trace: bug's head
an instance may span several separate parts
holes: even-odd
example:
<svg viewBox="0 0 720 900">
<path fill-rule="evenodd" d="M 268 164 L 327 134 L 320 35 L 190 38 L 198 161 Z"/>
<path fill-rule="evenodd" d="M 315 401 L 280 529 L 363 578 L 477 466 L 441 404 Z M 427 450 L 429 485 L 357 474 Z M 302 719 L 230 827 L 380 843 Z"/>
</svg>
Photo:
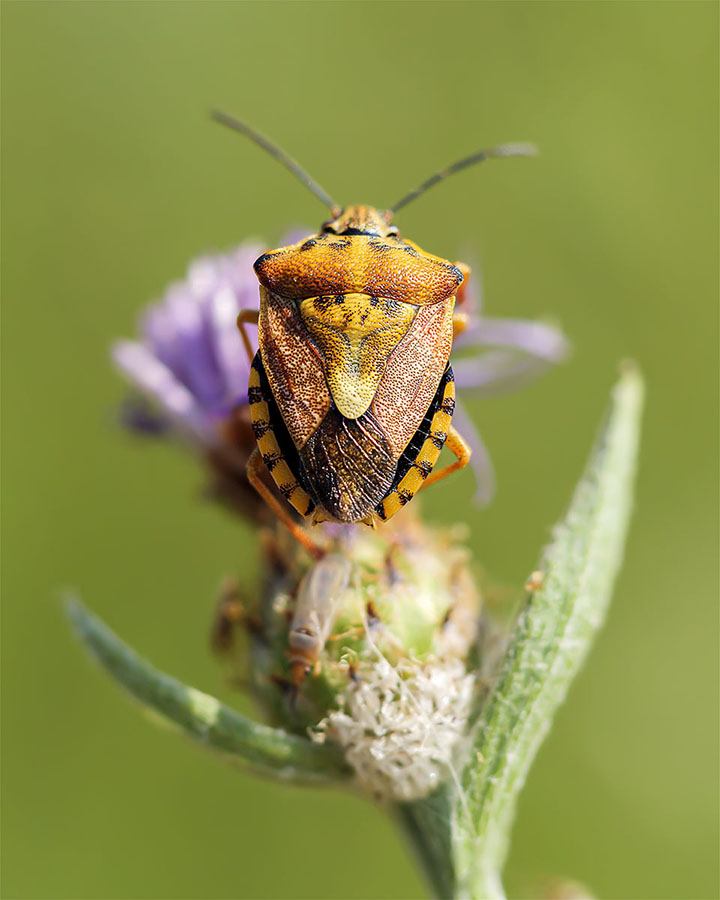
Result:
<svg viewBox="0 0 720 900">
<path fill-rule="evenodd" d="M 381 237 L 399 236 L 398 228 L 389 222 L 388 214 L 370 206 L 362 205 L 352 205 L 344 208 L 337 215 L 323 223 L 322 232 L 339 235 L 365 235 Z"/>
</svg>

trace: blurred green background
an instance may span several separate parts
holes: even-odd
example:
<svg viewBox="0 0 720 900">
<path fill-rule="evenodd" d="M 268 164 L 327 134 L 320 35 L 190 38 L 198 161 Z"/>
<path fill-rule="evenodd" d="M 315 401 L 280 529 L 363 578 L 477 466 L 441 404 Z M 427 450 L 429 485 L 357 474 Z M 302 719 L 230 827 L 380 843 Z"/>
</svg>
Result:
<svg viewBox="0 0 720 900">
<path fill-rule="evenodd" d="M 620 358 L 636 357 L 648 378 L 648 403 L 637 508 L 626 560 L 609 621 L 535 765 L 520 805 L 506 881 L 517 896 L 546 875 L 574 876 L 606 898 L 717 898 L 717 448 L 718 5 L 711 3 L 12 3 L 3 5 L 4 603 L 3 897 L 43 898 L 420 897 L 425 890 L 392 823 L 365 801 L 336 792 L 280 788 L 239 774 L 175 736 L 152 728 L 79 650 L 62 618 L 57 598 L 71 586 L 123 636 L 164 669 L 249 711 L 250 703 L 228 691 L 205 640 L 221 575 L 239 570 L 251 585 L 257 567 L 255 534 L 199 498 L 200 471 L 176 449 L 135 443 L 115 426 L 114 411 L 126 390 L 107 360 L 113 337 L 134 334 L 136 316 L 198 253 L 260 235 L 272 244 L 289 224 L 320 224 L 324 209 L 271 158 L 207 121 L 211 105 L 235 112 L 275 138 L 341 200 L 389 204 L 431 172 L 478 147 L 509 140 L 535 140 L 543 152 L 538 160 L 494 163 L 453 178 L 398 216 L 403 232 L 434 253 L 482 259 L 487 309 L 495 315 L 557 318 L 575 343 L 573 360 L 525 392 L 471 404 L 498 469 L 499 495 L 487 513 L 468 507 L 471 476 L 462 474 L 428 496 L 424 509 L 437 522 L 469 517 L 476 558 L 500 582 L 521 586 L 568 499 L 589 449 Z"/>
</svg>

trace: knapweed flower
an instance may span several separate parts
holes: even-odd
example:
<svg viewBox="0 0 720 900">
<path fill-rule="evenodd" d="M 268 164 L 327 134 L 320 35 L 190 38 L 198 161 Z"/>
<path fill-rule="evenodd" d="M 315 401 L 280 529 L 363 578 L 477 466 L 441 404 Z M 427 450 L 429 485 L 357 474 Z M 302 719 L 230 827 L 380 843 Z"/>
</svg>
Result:
<svg viewBox="0 0 720 900">
<path fill-rule="evenodd" d="M 249 683 L 274 722 L 318 740 L 339 743 L 363 788 L 376 797 L 405 802 L 424 796 L 448 777 L 465 734 L 480 682 L 468 671 L 468 658 L 479 650 L 480 601 L 466 568 L 467 556 L 454 535 L 444 535 L 422 526 L 412 511 L 376 531 L 328 524 L 324 528 L 326 557 L 309 568 L 306 556 L 282 528 L 264 532 L 266 582 L 253 599 L 222 596 L 214 645 L 227 651 L 241 632 L 243 651 L 235 655 L 233 676 Z M 210 463 L 214 494 L 237 511 L 269 524 L 274 520 L 246 479 L 245 466 L 256 443 L 250 425 L 248 394 L 250 362 L 235 320 L 242 309 L 257 310 L 260 290 L 252 266 L 262 247 L 248 242 L 229 254 L 210 255 L 191 264 L 185 281 L 172 285 L 162 299 L 143 314 L 140 341 L 118 341 L 112 351 L 116 363 L 138 391 L 124 420 L 136 431 L 169 434 L 186 440 Z M 565 357 L 568 345 L 559 330 L 547 324 L 485 317 L 475 275 L 458 308 L 465 326 L 455 341 L 453 362 L 459 394 L 488 393 L 513 388 Z M 479 499 L 487 503 L 492 493 L 492 468 L 487 451 L 461 404 L 456 405 L 456 423 L 472 447 Z M 253 352 L 257 346 L 257 331 L 248 329 Z M 295 232 L 284 239 L 293 244 L 300 236 Z M 142 406 L 139 395 L 152 402 Z"/>
<path fill-rule="evenodd" d="M 124 422 L 140 433 L 170 433 L 187 440 L 211 462 L 214 474 L 214 493 L 240 511 L 258 513 L 260 509 L 245 479 L 245 464 L 255 444 L 250 425 L 247 394 L 249 363 L 235 320 L 241 309 L 257 310 L 259 302 L 258 282 L 251 265 L 263 249 L 258 243 L 246 242 L 230 253 L 204 256 L 190 265 L 185 280 L 171 285 L 161 300 L 148 308 L 140 321 L 140 340 L 119 340 L 112 349 L 114 362 L 138 392 L 127 404 Z M 467 328 L 455 341 L 452 360 L 459 396 L 489 394 L 514 389 L 566 358 L 569 344 L 558 329 L 545 323 L 485 316 L 477 288 L 479 277 L 476 272 L 471 278 L 463 309 L 467 316 Z M 461 402 L 456 405 L 455 423 L 473 450 L 471 462 L 478 486 L 476 498 L 483 505 L 492 498 L 494 479 L 489 454 Z M 303 236 L 297 229 L 283 238 L 283 245 L 297 241 Z M 256 328 L 247 328 L 254 350 L 257 346 Z"/>
<path fill-rule="evenodd" d="M 240 309 L 257 309 L 258 289 L 251 265 L 261 248 L 246 243 L 232 253 L 203 258 L 143 318 L 141 340 L 116 343 L 114 361 L 151 405 L 131 404 L 125 421 L 135 430 L 179 436 L 211 463 L 217 495 L 242 513 L 277 526 L 260 531 L 261 576 L 256 586 L 228 579 L 219 604 L 214 636 L 232 671 L 255 694 L 272 726 L 252 721 L 213 697 L 154 669 L 76 602 L 68 609 L 78 634 L 110 673 L 153 712 L 202 743 L 262 773 L 287 781 L 351 781 L 393 811 L 414 845 L 437 896 L 503 899 L 501 877 L 517 798 L 535 754 L 604 617 L 621 557 L 631 504 L 643 390 L 639 372 L 627 364 L 613 393 L 610 411 L 568 511 L 525 586 L 526 597 L 515 622 L 496 625 L 483 607 L 472 577 L 462 527 L 440 531 L 422 524 L 415 504 L 377 530 L 325 523 L 323 547 L 315 559 L 269 515 L 246 479 L 245 466 L 255 444 L 249 421 L 248 388 L 249 362 L 235 323 Z M 466 294 L 460 304 L 467 326 L 455 342 L 453 360 L 459 391 L 487 393 L 513 388 L 565 357 L 568 347 L 560 331 L 548 325 L 485 316 L 479 301 Z M 456 408 L 457 423 L 474 449 L 473 462 L 484 500 L 491 493 L 490 460 L 462 408 Z"/>
</svg>

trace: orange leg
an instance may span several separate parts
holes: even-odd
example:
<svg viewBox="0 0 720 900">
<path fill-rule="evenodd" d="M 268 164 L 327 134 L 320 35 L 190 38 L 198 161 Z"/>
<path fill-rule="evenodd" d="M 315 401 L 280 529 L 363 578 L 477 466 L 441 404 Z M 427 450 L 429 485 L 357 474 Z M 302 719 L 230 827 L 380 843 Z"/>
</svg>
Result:
<svg viewBox="0 0 720 900">
<path fill-rule="evenodd" d="M 464 277 L 462 283 L 457 290 L 456 299 L 456 305 L 463 307 L 466 301 L 466 296 L 465 296 L 468 286 L 469 279 L 471 274 L 471 270 L 469 266 L 460 262 L 456 262 L 455 264 L 461 271 Z"/>
<path fill-rule="evenodd" d="M 469 323 L 469 317 L 466 312 L 456 309 L 453 314 L 452 324 L 453 326 L 453 340 L 465 331 Z"/>
<path fill-rule="evenodd" d="M 309 537 L 296 521 L 295 522 L 286 508 L 261 479 L 260 473 L 264 465 L 260 451 L 256 446 L 248 461 L 246 470 L 248 480 L 269 507 L 288 529 L 291 533 L 311 554 L 316 559 L 322 559 L 326 552 Z"/>
<path fill-rule="evenodd" d="M 456 304 L 453 317 L 453 338 L 457 338 L 467 327 L 469 323 L 469 318 L 467 313 L 464 308 L 466 300 L 466 293 L 471 272 L 470 267 L 463 263 L 458 262 L 456 265 L 463 273 L 464 279 L 457 292 L 456 297 Z"/>
<path fill-rule="evenodd" d="M 344 632 L 337 634 L 330 635 L 327 639 L 327 642 L 332 642 L 350 637 L 360 637 L 363 633 L 363 629 L 359 626 L 355 626 Z"/>
<path fill-rule="evenodd" d="M 425 480 L 420 490 L 431 484 L 439 481 L 456 471 L 464 467 L 469 463 L 471 456 L 471 449 L 455 428 L 451 426 L 448 432 L 447 438 L 445 446 L 453 452 L 456 457 L 456 461 L 451 463 L 439 470 L 431 473 Z"/>
<path fill-rule="evenodd" d="M 258 310 L 247 309 L 241 310 L 237 318 L 237 324 L 251 365 L 255 355 L 253 350 L 247 333 L 245 327 L 246 324 L 258 324 L 259 314 Z"/>
</svg>

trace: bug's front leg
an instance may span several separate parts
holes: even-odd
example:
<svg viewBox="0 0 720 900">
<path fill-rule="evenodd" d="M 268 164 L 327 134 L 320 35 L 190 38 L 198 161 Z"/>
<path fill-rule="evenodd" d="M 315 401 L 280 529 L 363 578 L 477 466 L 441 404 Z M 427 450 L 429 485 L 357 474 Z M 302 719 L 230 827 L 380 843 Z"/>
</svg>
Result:
<svg viewBox="0 0 720 900">
<path fill-rule="evenodd" d="M 469 463 L 472 451 L 470 447 L 455 428 L 451 426 L 448 432 L 445 445 L 456 457 L 456 461 L 445 466 L 441 469 L 433 472 L 425 479 L 420 489 L 421 490 L 431 484 L 439 481 L 458 470 L 464 467 Z"/>
<path fill-rule="evenodd" d="M 457 262 L 455 265 L 460 269 L 463 275 L 463 281 L 457 290 L 455 308 L 453 315 L 453 340 L 465 331 L 469 323 L 469 316 L 467 312 L 464 308 L 467 300 L 467 296 L 468 282 L 470 277 L 471 271 L 470 267 L 463 263 Z"/>
<path fill-rule="evenodd" d="M 309 537 L 298 523 L 292 517 L 286 508 L 278 499 L 263 481 L 260 474 L 263 468 L 264 464 L 260 450 L 256 447 L 249 458 L 246 469 L 248 480 L 269 507 L 297 540 L 308 550 L 315 559 L 322 559 L 326 552 Z"/>
<path fill-rule="evenodd" d="M 250 309 L 242 309 L 237 318 L 237 323 L 241 336 L 250 364 L 252 364 L 255 354 L 245 327 L 247 323 L 257 325 L 259 320 L 259 311 Z"/>
</svg>

